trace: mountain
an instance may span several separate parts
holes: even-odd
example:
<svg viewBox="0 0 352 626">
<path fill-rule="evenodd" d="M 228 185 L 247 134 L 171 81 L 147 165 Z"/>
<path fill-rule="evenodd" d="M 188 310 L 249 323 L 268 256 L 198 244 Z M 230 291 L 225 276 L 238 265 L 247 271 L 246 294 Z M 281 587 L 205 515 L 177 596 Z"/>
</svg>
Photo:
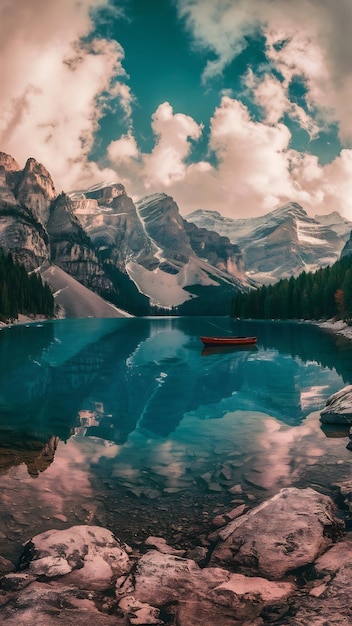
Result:
<svg viewBox="0 0 352 626">
<path fill-rule="evenodd" d="M 12 253 L 16 261 L 23 263 L 29 272 L 50 259 L 48 234 L 42 223 L 34 215 L 30 207 L 25 204 L 22 199 L 28 191 L 27 178 L 28 168 L 22 171 L 16 161 L 10 156 L 0 152 L 0 246 L 5 253 Z M 39 204 L 45 205 L 44 195 L 39 193 L 37 186 L 34 193 Z"/>
<path fill-rule="evenodd" d="M 162 193 L 148 196 L 134 204 L 121 184 L 113 184 L 103 188 L 99 187 L 70 194 L 76 216 L 104 261 L 104 267 L 114 281 L 119 281 L 125 276 L 124 288 L 130 292 L 132 283 L 140 295 L 144 295 L 144 314 L 150 312 L 150 306 L 155 307 L 159 313 L 163 310 L 180 314 L 210 314 L 227 313 L 230 300 L 235 293 L 248 290 L 252 284 L 244 273 L 240 250 L 225 237 L 187 223 L 181 216 L 177 205 L 172 198 Z"/>
<path fill-rule="evenodd" d="M 52 178 L 46 167 L 30 157 L 22 170 L 10 154 L 0 153 L 0 247 L 7 253 L 11 252 L 15 260 L 23 263 L 28 271 L 39 271 L 52 286 L 60 311 L 69 316 L 96 315 L 101 306 L 90 304 L 87 292 L 79 288 L 73 280 L 90 291 L 92 302 L 97 295 L 115 306 L 114 314 L 123 310 L 135 315 L 166 314 L 225 314 L 229 312 L 231 299 L 236 293 L 248 291 L 254 283 L 245 275 L 241 251 L 228 238 L 185 221 L 181 216 L 177 205 L 172 198 L 164 194 L 149 196 L 135 204 L 121 184 L 108 182 L 96 185 L 87 190 L 57 194 Z M 103 307 L 105 316 L 113 310 Z"/>
<path fill-rule="evenodd" d="M 314 271 L 318 268 L 333 264 L 339 257 L 352 229 L 352 222 L 345 220 L 336 212 L 323 216 L 309 217 L 303 207 L 296 203 L 291 202 L 261 217 L 242 219 L 225 218 L 215 211 L 198 210 L 188 215 L 185 219 L 190 223 L 213 230 L 222 235 L 227 236 L 232 243 L 237 244 L 243 253 L 245 270 L 250 277 L 263 284 L 273 283 L 282 278 L 297 275 L 303 271 Z"/>
<path fill-rule="evenodd" d="M 23 171 L 11 156 L 0 152 L 0 247 L 6 254 L 10 253 L 16 261 L 24 264 L 28 272 L 42 270 L 45 279 L 45 268 L 55 264 L 87 287 L 99 293 L 103 291 L 118 294 L 109 277 L 105 274 L 102 262 L 98 259 L 93 245 L 73 212 L 70 198 L 64 193 L 57 195 L 50 175 L 46 168 L 34 159 L 28 159 Z M 78 293 L 71 289 L 72 303 L 66 296 L 67 315 L 77 307 L 84 316 L 84 307 L 75 302 Z M 96 293 L 91 292 L 93 301 L 96 297 Z M 106 316 L 112 309 L 106 309 Z M 87 303 L 87 293 L 84 301 Z"/>
</svg>

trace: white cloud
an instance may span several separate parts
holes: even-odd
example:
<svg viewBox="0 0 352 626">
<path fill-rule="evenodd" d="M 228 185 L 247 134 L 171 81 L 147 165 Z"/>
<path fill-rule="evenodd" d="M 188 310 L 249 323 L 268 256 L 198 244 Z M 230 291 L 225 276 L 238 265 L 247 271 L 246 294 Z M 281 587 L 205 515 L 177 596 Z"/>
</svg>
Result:
<svg viewBox="0 0 352 626">
<path fill-rule="evenodd" d="M 136 140 L 133 136 L 131 131 L 129 131 L 128 134 L 124 135 L 119 139 L 111 142 L 108 147 L 107 150 L 110 161 L 118 166 L 118 165 L 122 163 L 127 162 L 131 159 L 135 159 L 139 157 L 139 151 Z"/>
<path fill-rule="evenodd" d="M 217 58 L 205 67 L 203 78 L 208 79 L 220 72 L 248 45 L 244 36 L 254 34 L 259 25 L 267 43 L 267 54 L 275 69 L 281 72 L 286 89 L 294 75 L 304 79 L 308 91 L 306 99 L 308 109 L 317 110 L 322 123 L 338 122 L 341 140 L 347 143 L 352 140 L 352 126 L 350 122 L 352 114 L 352 39 L 349 34 L 352 21 L 352 3 L 348 0 L 341 0 L 337 3 L 332 0 L 252 0 L 239 0 L 235 3 L 230 0 L 177 0 L 179 16 L 183 19 L 194 38 L 196 45 L 215 54 Z M 310 126 L 307 116 L 302 117 L 302 112 L 294 107 L 289 111 L 306 128 Z"/>
<path fill-rule="evenodd" d="M 266 42 L 268 59 L 280 77 L 271 73 L 269 63 L 257 77 L 249 70 L 246 85 L 263 112 L 263 121 L 255 121 L 241 101 L 226 95 L 215 110 L 210 124 L 209 151 L 214 158 L 191 163 L 193 146 L 202 136 L 203 125 L 181 112 L 174 112 L 168 101 L 159 105 L 150 121 L 156 142 L 150 153 L 141 152 L 129 121 L 134 101 L 123 67 L 124 51 L 116 41 L 97 39 L 83 43 L 82 39 L 92 32 L 90 8 L 107 8 L 107 0 L 62 0 L 58 2 L 43 0 L 3 0 L 0 6 L 2 76 L 0 133 L 1 149 L 13 155 L 22 165 L 29 156 L 35 157 L 48 168 L 60 189 L 84 188 L 100 180 L 119 180 L 134 197 L 164 190 L 175 198 L 183 215 L 198 208 L 214 209 L 233 217 L 258 215 L 290 200 L 300 201 L 309 212 L 320 213 L 337 210 L 352 220 L 352 150 L 346 149 L 329 165 L 321 166 L 315 156 L 294 152 L 290 147 L 291 134 L 282 121 L 287 114 L 313 137 L 318 133 L 318 125 L 333 121 L 339 124 L 341 138 L 347 142 L 352 134 L 352 38 L 348 35 L 352 17 L 351 0 L 295 0 L 177 0 L 178 11 L 193 35 L 196 45 L 210 51 L 215 57 L 205 68 L 203 79 L 207 80 L 219 73 L 247 46 L 246 37 L 261 27 Z M 125 117 L 128 133 L 110 142 L 106 152 L 111 165 L 104 169 L 87 159 L 94 142 L 99 120 L 111 101 L 117 102 Z M 290 83 L 298 75 L 307 87 L 305 108 L 290 100 Z M 319 120 L 314 117 L 318 110 Z"/>
<path fill-rule="evenodd" d="M 156 184 L 163 185 L 167 187 L 176 182 L 184 180 L 187 168 L 184 162 L 191 150 L 192 146 L 190 139 L 196 140 L 200 138 L 202 131 L 202 127 L 198 124 L 189 116 L 179 113 L 174 114 L 172 108 L 168 102 L 164 102 L 158 108 L 152 117 L 152 128 L 157 138 L 155 146 L 151 153 L 143 155 L 144 166 L 143 171 L 147 188 Z"/>
<path fill-rule="evenodd" d="M 206 161 L 187 163 L 191 145 L 190 138 L 197 139 L 201 132 L 201 127 L 187 115 L 175 114 L 168 102 L 159 106 L 153 117 L 153 128 L 157 138 L 155 147 L 150 154 L 138 152 L 137 145 L 131 132 L 123 138 L 110 144 L 109 154 L 116 166 L 119 178 L 136 198 L 151 193 L 164 191 L 175 199 L 183 215 L 199 208 L 214 210 L 233 218 L 263 214 L 288 201 L 298 201 L 311 214 L 325 214 L 335 209 L 352 220 L 352 150 L 345 150 L 330 164 L 321 167 L 316 156 L 300 153 L 290 148 L 291 134 L 285 124 L 258 122 L 251 119 L 248 109 L 237 100 L 224 96 L 211 121 L 209 147 L 215 157 L 216 165 Z"/>
<path fill-rule="evenodd" d="M 251 2 L 239 0 L 235 3 L 231 0 L 177 0 L 177 5 L 179 17 L 184 20 L 194 37 L 196 46 L 201 48 L 206 47 L 216 54 L 216 58 L 207 62 L 203 75 L 204 81 L 220 73 L 247 45 L 246 36 L 252 33 L 259 24 Z"/>
<path fill-rule="evenodd" d="M 93 8 L 105 4 L 105 0 L 93 0 L 50 2 L 43 0 L 19 0 L 15 2 L 3 2 L 0 7 L 2 72 L 0 140 L 2 150 L 14 155 L 22 165 L 29 156 L 35 157 L 49 168 L 54 180 L 65 189 L 69 189 L 74 185 L 83 185 L 85 180 L 92 182 L 92 175 L 112 177 L 110 172 L 99 175 L 99 168 L 86 160 L 93 143 L 98 121 L 110 97 L 117 97 L 126 116 L 130 115 L 131 94 L 127 85 L 118 80 L 126 76 L 122 64 L 124 53 L 118 42 L 99 39 L 84 43 L 80 38 L 89 35 L 92 25 L 89 12 Z"/>
<path fill-rule="evenodd" d="M 246 84 L 252 89 L 256 102 L 261 106 L 265 113 L 265 122 L 269 124 L 275 124 L 282 120 L 285 114 L 289 115 L 293 119 L 308 133 L 311 139 L 315 138 L 319 132 L 319 127 L 312 117 L 307 114 L 305 110 L 294 102 L 290 102 L 285 84 L 269 74 L 265 74 L 263 78 L 256 77 L 250 69 L 247 75 L 247 79 Z"/>
</svg>

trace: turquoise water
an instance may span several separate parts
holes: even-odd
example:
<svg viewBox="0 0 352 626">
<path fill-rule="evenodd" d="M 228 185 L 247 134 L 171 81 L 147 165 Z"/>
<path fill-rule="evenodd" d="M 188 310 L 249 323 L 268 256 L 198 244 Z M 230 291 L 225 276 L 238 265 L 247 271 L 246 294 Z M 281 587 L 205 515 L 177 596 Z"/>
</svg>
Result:
<svg viewBox="0 0 352 626">
<path fill-rule="evenodd" d="M 269 322 L 238 322 L 225 318 L 137 318 L 133 319 L 66 320 L 2 329 L 0 336 L 0 553 L 15 559 L 23 541 L 48 528 L 63 528 L 75 523 L 94 523 L 106 525 L 127 542 L 139 542 L 149 534 L 164 535 L 174 543 L 195 542 L 203 530 L 209 527 L 211 515 L 242 502 L 255 503 L 288 485 L 313 486 L 332 494 L 336 481 L 350 478 L 352 454 L 347 449 L 347 430 L 322 431 L 318 414 L 331 394 L 352 382 L 352 344 L 308 324 Z M 257 347 L 205 353 L 199 335 L 227 334 L 258 335 Z"/>
</svg>

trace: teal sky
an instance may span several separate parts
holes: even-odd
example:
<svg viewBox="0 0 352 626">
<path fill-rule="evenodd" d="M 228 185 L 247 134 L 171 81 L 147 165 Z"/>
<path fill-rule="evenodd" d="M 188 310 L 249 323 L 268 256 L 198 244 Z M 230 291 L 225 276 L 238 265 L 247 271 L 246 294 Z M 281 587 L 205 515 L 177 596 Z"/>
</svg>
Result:
<svg viewBox="0 0 352 626">
<path fill-rule="evenodd" d="M 265 53 L 265 40 L 259 30 L 253 35 L 246 38 L 246 47 L 224 69 L 222 73 L 204 84 L 202 76 L 207 61 L 216 58 L 214 52 L 197 48 L 182 19 L 178 17 L 176 0 L 126 0 L 122 2 L 114 0 L 109 8 L 104 7 L 92 13 L 95 27 L 90 35 L 118 41 L 123 47 L 125 56 L 123 64 L 127 74 L 126 82 L 131 88 L 134 99 L 132 110 L 132 127 L 140 148 L 148 151 L 152 149 L 155 139 L 150 123 L 152 116 L 159 104 L 165 101 L 169 102 L 175 111 L 189 115 L 204 126 L 203 139 L 194 146 L 193 153 L 194 159 L 206 156 L 210 120 L 225 91 L 246 104 L 255 120 L 263 120 L 263 113 L 244 86 L 244 80 L 249 67 L 259 75 L 268 69 L 282 81 L 282 76 L 271 67 Z M 325 164 L 332 160 L 342 148 L 334 124 L 329 125 L 313 138 L 295 122 L 286 117 L 285 121 L 292 134 L 291 147 L 317 155 L 320 163 Z M 117 131 L 122 133 L 127 132 L 129 125 L 121 114 L 121 108 L 103 115 L 99 123 L 100 128 L 91 155 L 92 159 L 101 158 Z M 306 109 L 304 80 L 296 76 L 290 83 L 290 99 Z M 111 8 L 112 4 L 117 9 L 115 15 Z"/>
<path fill-rule="evenodd" d="M 45 0 L 20 0 L 0 4 L 0 30 L 2 71 L 0 149 L 12 155 L 22 167 L 30 156 L 46 165 L 58 190 L 82 189 L 103 181 L 121 182 L 134 199 L 160 191 L 174 197 L 183 215 L 200 208 L 214 210 L 231 217 L 258 216 L 290 201 L 299 202 L 309 214 L 326 214 L 335 210 L 352 220 L 352 71 L 352 0 L 179 0 L 63 0 L 53 3 Z"/>
</svg>

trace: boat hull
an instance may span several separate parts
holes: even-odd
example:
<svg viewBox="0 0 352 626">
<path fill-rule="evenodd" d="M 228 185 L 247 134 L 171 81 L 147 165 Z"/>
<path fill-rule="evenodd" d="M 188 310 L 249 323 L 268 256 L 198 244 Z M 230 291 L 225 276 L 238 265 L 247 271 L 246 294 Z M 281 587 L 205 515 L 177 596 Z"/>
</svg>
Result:
<svg viewBox="0 0 352 626">
<path fill-rule="evenodd" d="M 208 347 L 211 346 L 233 346 L 252 345 L 257 342 L 257 337 L 211 337 L 201 336 L 200 338 L 204 345 Z"/>
</svg>

